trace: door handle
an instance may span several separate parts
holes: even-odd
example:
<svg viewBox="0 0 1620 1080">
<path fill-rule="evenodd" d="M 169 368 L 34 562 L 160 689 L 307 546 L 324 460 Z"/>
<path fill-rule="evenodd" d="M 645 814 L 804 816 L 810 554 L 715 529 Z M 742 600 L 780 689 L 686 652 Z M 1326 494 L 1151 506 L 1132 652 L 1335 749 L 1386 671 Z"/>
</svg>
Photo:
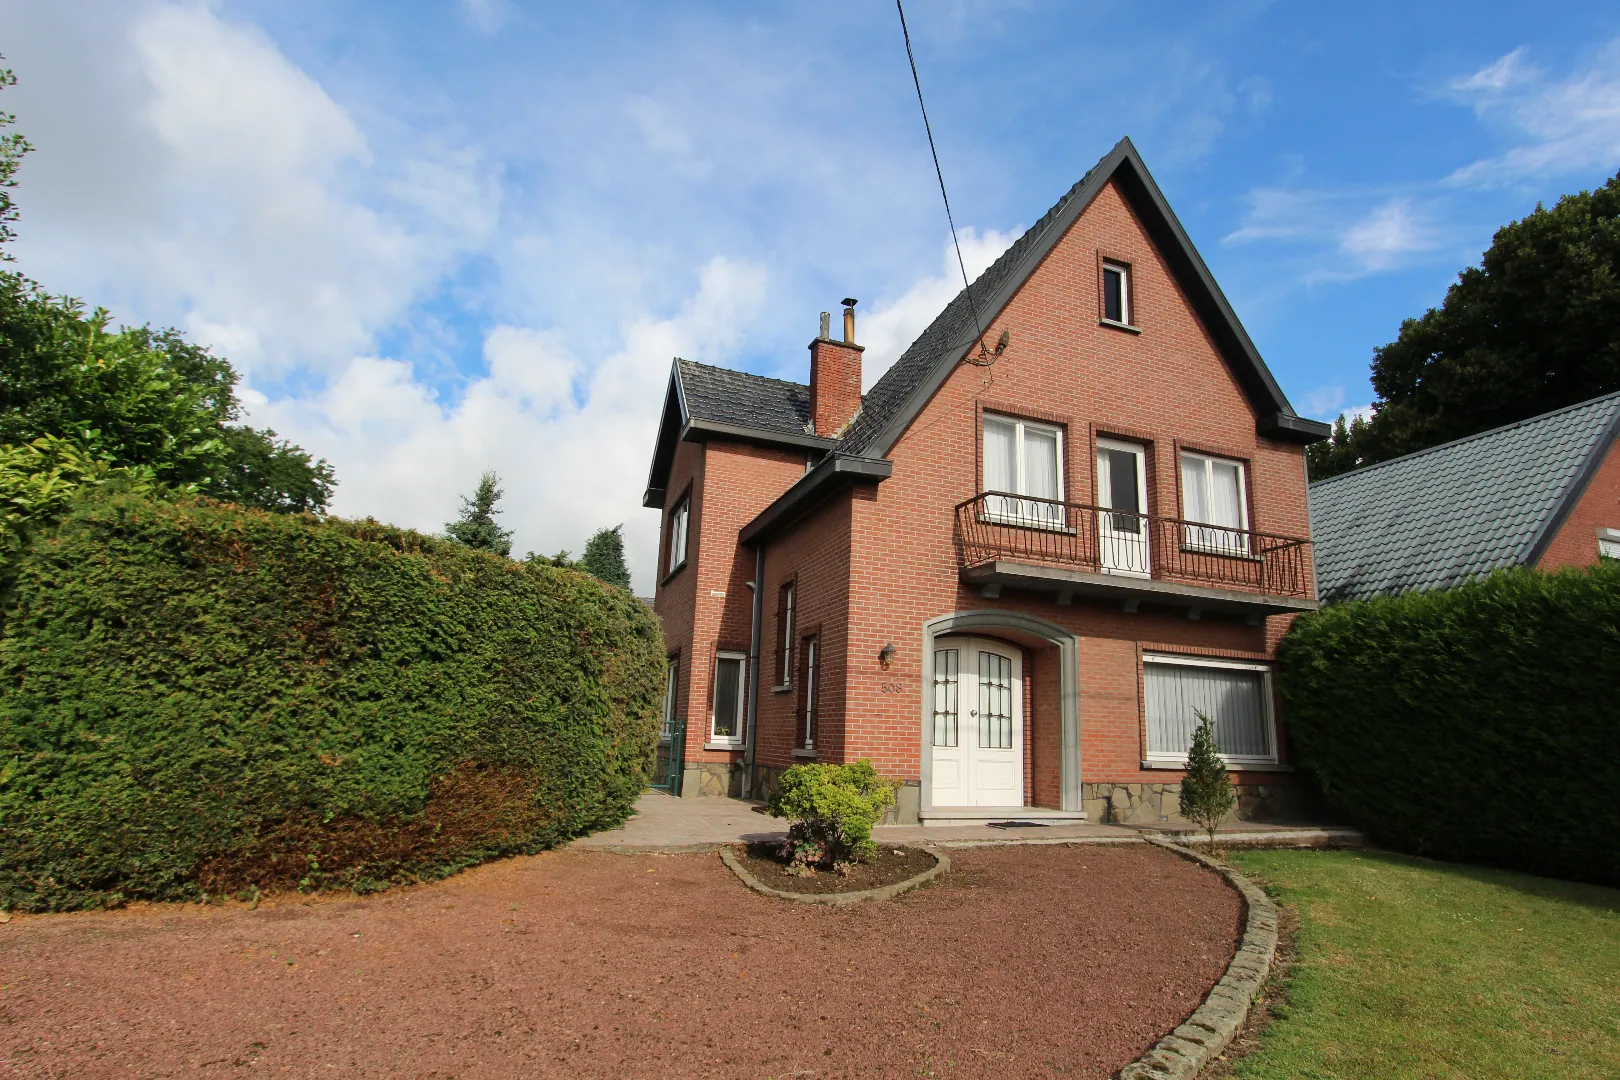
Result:
<svg viewBox="0 0 1620 1080">
<path fill-rule="evenodd" d="M 970 717 L 977 717 L 978 714 L 976 710 L 970 710 Z"/>
</svg>

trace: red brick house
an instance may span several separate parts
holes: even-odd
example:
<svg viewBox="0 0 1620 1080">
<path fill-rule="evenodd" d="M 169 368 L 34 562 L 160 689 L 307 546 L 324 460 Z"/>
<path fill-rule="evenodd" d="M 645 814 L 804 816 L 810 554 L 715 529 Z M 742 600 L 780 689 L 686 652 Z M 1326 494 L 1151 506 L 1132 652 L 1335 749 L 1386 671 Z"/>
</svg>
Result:
<svg viewBox="0 0 1620 1080">
<path fill-rule="evenodd" d="M 1277 642 L 1295 613 L 1315 608 L 1303 449 L 1329 429 L 1295 414 L 1129 141 L 1123 140 L 942 313 L 863 398 L 853 305 L 846 300 L 842 341 L 832 339 L 826 318 L 810 349 L 809 386 L 675 360 L 644 502 L 664 515 L 656 603 L 671 653 L 661 784 L 684 795 L 764 794 L 780 771 L 798 762 L 872 759 L 882 773 L 904 779 L 897 815 L 904 822 L 1035 818 L 1171 821 L 1195 708 L 1213 716 L 1248 817 L 1284 814 L 1296 788 L 1270 677 Z"/>
</svg>

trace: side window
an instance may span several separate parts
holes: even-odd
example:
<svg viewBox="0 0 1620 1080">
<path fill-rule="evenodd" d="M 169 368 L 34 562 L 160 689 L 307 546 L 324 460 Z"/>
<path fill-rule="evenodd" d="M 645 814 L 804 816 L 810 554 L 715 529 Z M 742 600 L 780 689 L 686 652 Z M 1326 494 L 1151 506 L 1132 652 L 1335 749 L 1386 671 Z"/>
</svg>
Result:
<svg viewBox="0 0 1620 1080">
<path fill-rule="evenodd" d="M 795 640 L 795 628 L 796 582 L 790 581 L 783 584 L 779 590 L 777 647 L 778 655 L 777 685 L 783 687 L 791 685 L 793 674 L 793 647 Z"/>
<path fill-rule="evenodd" d="M 983 487 L 986 492 L 997 493 L 986 501 L 986 512 L 994 518 L 1014 524 L 1046 527 L 1061 526 L 1064 520 L 1062 460 L 1062 431 L 1057 427 L 1014 418 L 986 414 L 983 419 Z"/>
<path fill-rule="evenodd" d="M 815 750 L 819 709 L 819 637 L 807 636 L 801 644 L 802 674 L 800 708 L 796 737 L 796 748 L 808 751 Z"/>
<path fill-rule="evenodd" d="M 710 737 L 712 743 L 741 746 L 744 740 L 744 703 L 746 699 L 746 677 L 747 657 L 742 652 L 717 652 Z"/>
<path fill-rule="evenodd" d="M 665 572 L 670 575 L 685 565 L 687 558 L 688 534 L 690 511 L 690 496 L 685 496 L 670 514 L 667 550 L 668 554 Z"/>
<path fill-rule="evenodd" d="M 1598 552 L 1601 559 L 1620 559 L 1620 530 L 1608 528 L 1600 528 L 1598 532 Z"/>
</svg>

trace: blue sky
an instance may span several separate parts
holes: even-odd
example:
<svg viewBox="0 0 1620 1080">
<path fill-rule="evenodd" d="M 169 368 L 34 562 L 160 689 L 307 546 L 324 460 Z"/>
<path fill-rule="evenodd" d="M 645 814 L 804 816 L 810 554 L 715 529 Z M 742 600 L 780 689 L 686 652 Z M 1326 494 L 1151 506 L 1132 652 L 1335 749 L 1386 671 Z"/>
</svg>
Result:
<svg viewBox="0 0 1620 1080">
<path fill-rule="evenodd" d="M 179 325 L 244 369 L 251 415 L 334 461 L 341 483 L 335 509 L 434 530 L 484 467 L 501 471 L 519 550 L 577 549 L 594 526 L 625 521 L 638 588 L 648 589 L 657 516 L 638 504 L 671 354 L 803 380 L 817 312 L 857 295 L 873 378 L 953 293 L 946 230 L 892 4 L 535 4 L 514 0 L 195 2 L 148 0 L 0 0 L 0 47 L 22 82 L 2 100 L 38 148 L 22 173 L 18 266 L 50 287 L 110 307 L 118 320 Z M 914 3 L 907 13 L 970 270 L 986 264 L 1124 134 L 1135 142 L 1298 410 L 1324 418 L 1367 403 L 1370 351 L 1433 303 L 1500 225 L 1565 192 L 1598 185 L 1620 168 L 1620 9 L 1600 4 Z"/>
</svg>

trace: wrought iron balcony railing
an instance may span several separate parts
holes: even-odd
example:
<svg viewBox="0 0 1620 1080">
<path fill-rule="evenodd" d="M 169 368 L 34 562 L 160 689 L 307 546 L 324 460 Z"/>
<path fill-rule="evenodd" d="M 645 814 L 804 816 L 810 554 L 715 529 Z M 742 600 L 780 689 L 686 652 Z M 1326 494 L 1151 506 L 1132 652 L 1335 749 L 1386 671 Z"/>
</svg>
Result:
<svg viewBox="0 0 1620 1080">
<path fill-rule="evenodd" d="M 1271 596 L 1312 599 L 1307 540 L 1166 517 L 1121 512 L 1094 506 L 988 492 L 955 507 L 956 543 L 964 570 L 1002 561 L 1036 565 L 1045 568 L 1134 577 L 1178 584 L 1223 588 Z"/>
</svg>

